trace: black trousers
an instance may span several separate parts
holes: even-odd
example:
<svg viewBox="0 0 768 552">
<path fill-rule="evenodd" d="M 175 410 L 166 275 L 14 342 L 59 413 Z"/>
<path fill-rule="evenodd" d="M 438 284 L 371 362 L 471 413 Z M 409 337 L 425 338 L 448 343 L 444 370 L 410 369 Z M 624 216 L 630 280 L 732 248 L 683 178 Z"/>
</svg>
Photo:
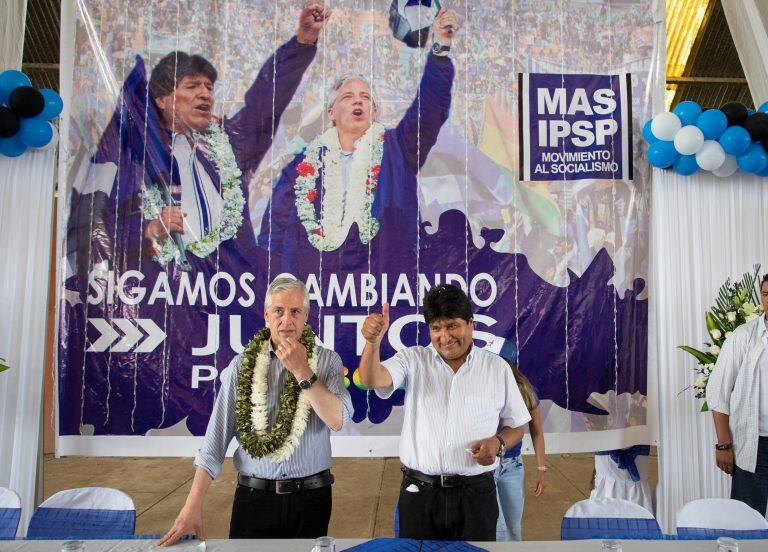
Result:
<svg viewBox="0 0 768 552">
<path fill-rule="evenodd" d="M 399 517 L 400 537 L 407 538 L 433 540 L 496 541 L 496 524 L 499 515 L 493 471 L 478 479 L 478 483 L 471 486 L 446 488 L 425 483 L 404 475 L 400 490 L 398 507 Z"/>
<path fill-rule="evenodd" d="M 745 503 L 757 511 L 764 516 L 766 515 L 766 509 L 768 505 L 768 437 L 759 437 L 756 468 L 754 473 L 746 471 L 734 465 L 734 470 L 731 493 L 731 498 Z"/>
<path fill-rule="evenodd" d="M 284 538 L 315 538 L 327 535 L 332 506 L 332 495 L 331 486 L 289 494 L 278 494 L 268 491 L 254 489 L 238 484 L 235 494 L 229 533 L 229 539 Z"/>
</svg>

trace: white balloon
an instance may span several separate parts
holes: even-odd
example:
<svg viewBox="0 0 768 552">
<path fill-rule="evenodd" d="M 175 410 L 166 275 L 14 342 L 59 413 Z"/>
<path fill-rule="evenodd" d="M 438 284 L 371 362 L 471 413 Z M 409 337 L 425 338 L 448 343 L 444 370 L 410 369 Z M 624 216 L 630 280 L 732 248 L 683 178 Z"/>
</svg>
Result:
<svg viewBox="0 0 768 552">
<path fill-rule="evenodd" d="M 651 128 L 652 133 L 658 140 L 672 141 L 677 133 L 681 129 L 682 124 L 678 116 L 671 112 L 661 112 L 652 119 Z"/>
<path fill-rule="evenodd" d="M 724 164 L 726 155 L 721 145 L 716 140 L 706 140 L 701 148 L 696 155 L 696 161 L 700 168 L 707 171 L 715 171 Z"/>
<path fill-rule="evenodd" d="M 697 153 L 703 146 L 705 139 L 702 131 L 697 127 L 693 125 L 686 125 L 679 130 L 675 135 L 674 140 L 675 149 L 682 155 L 692 155 Z"/>
<path fill-rule="evenodd" d="M 738 166 L 736 156 L 727 154 L 726 153 L 725 160 L 721 166 L 717 169 L 711 172 L 717 176 L 722 177 L 728 177 L 735 173 L 738 169 Z"/>
</svg>

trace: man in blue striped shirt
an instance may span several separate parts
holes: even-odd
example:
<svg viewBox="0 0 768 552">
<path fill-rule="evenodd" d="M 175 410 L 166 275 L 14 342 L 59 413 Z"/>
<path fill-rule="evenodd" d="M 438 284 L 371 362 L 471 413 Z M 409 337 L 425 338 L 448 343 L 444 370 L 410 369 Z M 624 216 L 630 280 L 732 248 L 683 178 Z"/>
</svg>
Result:
<svg viewBox="0 0 768 552">
<path fill-rule="evenodd" d="M 331 457 L 330 430 L 338 431 L 348 422 L 353 411 L 350 396 L 344 385 L 342 361 L 337 353 L 315 344 L 316 374 L 312 372 L 305 347 L 298 342 L 309 315 L 309 297 L 304 282 L 290 278 L 276 278 L 267 291 L 264 317 L 270 332 L 270 340 L 261 346 L 269 349 L 269 364 L 266 375 L 266 400 L 267 432 L 274 429 L 280 407 L 280 397 L 288 378 L 295 378 L 311 407 L 305 429 L 287 458 L 276 460 L 269 457 L 253 457 L 242 446 L 243 436 L 238 433 L 236 407 L 238 392 L 238 377 L 243 367 L 243 355 L 238 355 L 222 373 L 221 385 L 202 446 L 195 459 L 196 473 L 185 504 L 170 530 L 158 543 L 162 546 L 172 545 L 183 535 L 191 532 L 203 539 L 202 505 L 206 491 L 220 470 L 228 447 L 233 437 L 239 442 L 232 461 L 239 473 L 230 526 L 229 538 L 313 538 L 326 535 L 331 512 Z M 258 398 L 257 386 L 253 385 L 249 406 Z M 258 371 L 258 354 L 256 356 L 254 372 Z M 252 410 L 251 418 L 255 419 L 259 413 Z"/>
</svg>

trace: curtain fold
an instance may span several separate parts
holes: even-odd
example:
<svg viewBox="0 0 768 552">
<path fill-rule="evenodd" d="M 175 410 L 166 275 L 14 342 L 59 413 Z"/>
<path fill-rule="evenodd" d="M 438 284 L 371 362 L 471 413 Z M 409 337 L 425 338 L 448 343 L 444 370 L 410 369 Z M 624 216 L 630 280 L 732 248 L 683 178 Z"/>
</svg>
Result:
<svg viewBox="0 0 768 552">
<path fill-rule="evenodd" d="M 680 344 L 701 348 L 708 335 L 703 314 L 713 303 L 719 288 L 728 277 L 734 279 L 753 269 L 755 263 L 762 263 L 762 272 L 768 272 L 768 187 L 763 178 L 739 173 L 726 180 L 709 174 L 681 176 L 672 171 L 654 169 L 651 216 L 653 261 L 650 293 L 649 370 L 652 386 L 648 394 L 658 396 L 659 438 L 659 483 L 657 499 L 657 518 L 666 533 L 674 532 L 677 510 L 692 499 L 729 496 L 731 481 L 716 468 L 714 453 L 715 433 L 710 413 L 699 413 L 701 402 L 688 387 L 694 383 L 694 358 L 677 348 Z"/>
<path fill-rule="evenodd" d="M 9 69 L 21 70 L 27 0 L 3 0 L 0 4 L 0 72 Z"/>
<path fill-rule="evenodd" d="M 765 0 L 722 0 L 723 9 L 748 83 L 751 94 L 756 106 L 768 100 L 768 11 Z"/>
<path fill-rule="evenodd" d="M 23 510 L 18 534 L 23 535 L 35 505 L 36 477 L 40 452 L 41 423 L 48 289 L 53 211 L 55 147 L 44 151 L 30 149 L 20 157 L 11 159 L 0 155 L 0 312 L 0 356 L 6 358 L 9 369 L 0 375 L 0 485 L 14 489 L 21 497 Z"/>
</svg>

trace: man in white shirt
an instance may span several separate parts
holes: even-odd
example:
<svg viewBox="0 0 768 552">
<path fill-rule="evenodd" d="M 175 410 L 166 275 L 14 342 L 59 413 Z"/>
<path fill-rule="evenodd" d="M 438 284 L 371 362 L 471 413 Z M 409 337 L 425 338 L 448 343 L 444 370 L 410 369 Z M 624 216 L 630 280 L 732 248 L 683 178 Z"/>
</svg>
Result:
<svg viewBox="0 0 768 552">
<path fill-rule="evenodd" d="M 740 326 L 725 341 L 707 385 L 706 398 L 709 408 L 712 412 L 717 435 L 716 460 L 718 468 L 733 476 L 731 498 L 742 501 L 765 516 L 768 502 L 768 355 L 765 348 L 768 343 L 768 320 L 764 314 Z M 768 274 L 762 277 L 760 289 L 761 299 L 764 313 L 768 310 Z"/>
<path fill-rule="evenodd" d="M 399 516 L 400 536 L 406 538 L 446 540 L 494 540 L 498 509 L 493 474 L 500 455 L 522 439 L 524 425 L 531 419 L 510 369 L 502 358 L 473 345 L 473 316 L 471 303 L 464 292 L 456 286 L 442 284 L 431 289 L 424 298 L 423 311 L 429 330 L 431 345 L 405 348 L 383 363 L 380 359 L 380 343 L 389 325 L 388 304 L 383 305 L 382 313 L 369 315 L 360 329 L 366 342 L 358 369 L 361 383 L 375 389 L 380 398 L 387 398 L 399 387 L 405 387 L 405 413 L 400 445 L 400 454 L 404 475 L 399 498 Z"/>
</svg>

